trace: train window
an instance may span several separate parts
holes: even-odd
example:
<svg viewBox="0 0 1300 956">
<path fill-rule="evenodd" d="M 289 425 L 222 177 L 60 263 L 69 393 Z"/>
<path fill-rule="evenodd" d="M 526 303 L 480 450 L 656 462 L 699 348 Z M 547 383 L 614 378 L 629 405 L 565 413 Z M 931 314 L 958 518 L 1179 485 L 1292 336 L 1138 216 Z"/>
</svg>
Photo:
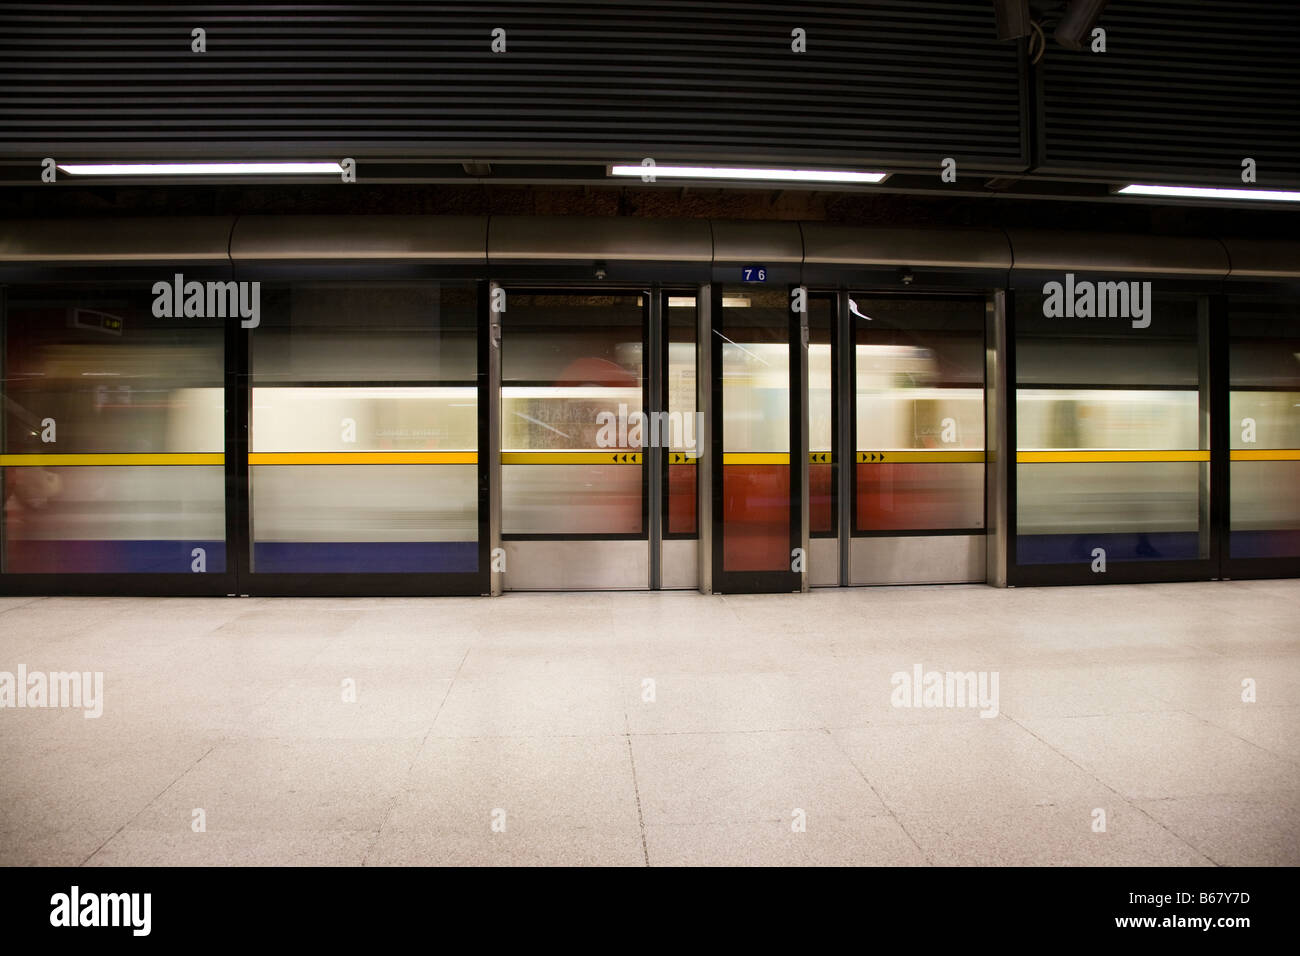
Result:
<svg viewBox="0 0 1300 956">
<path fill-rule="evenodd" d="M 1020 293 L 1016 299 L 1017 558 L 1021 564 L 1043 564 L 1165 560 L 1192 560 L 1209 557 L 1209 468 L 1208 389 L 1205 353 L 1209 306 L 1202 297 L 1156 293 L 1148 327 L 1136 327 L 1127 318 L 1064 318 L 1043 316 L 1043 296 Z"/>
<path fill-rule="evenodd" d="M 502 333 L 501 445 L 502 451 L 502 533 L 506 535 L 639 535 L 644 533 L 643 392 L 643 342 L 648 303 L 646 295 L 509 291 Z"/>
<path fill-rule="evenodd" d="M 249 336 L 252 374 L 250 465 L 252 566 L 254 573 L 422 573 L 475 571 L 478 559 L 476 295 L 473 286 L 432 283 L 363 282 L 308 282 L 263 287 L 263 323 Z"/>
<path fill-rule="evenodd" d="M 1230 456 L 1230 555 L 1234 558 L 1300 557 L 1300 445 L 1300 301 L 1233 296 L 1229 298 Z"/>
<path fill-rule="evenodd" d="M 878 297 L 851 293 L 850 315 L 854 326 L 856 373 L 856 532 L 971 530 L 984 528 L 984 302 L 971 299 Z"/>
<path fill-rule="evenodd" d="M 3 359 L 4 432 L 3 459 L 4 536 L 3 570 L 10 573 L 212 573 L 225 571 L 224 386 L 224 330 L 222 320 L 154 317 L 150 281 L 134 283 L 12 287 L 8 290 Z"/>
</svg>

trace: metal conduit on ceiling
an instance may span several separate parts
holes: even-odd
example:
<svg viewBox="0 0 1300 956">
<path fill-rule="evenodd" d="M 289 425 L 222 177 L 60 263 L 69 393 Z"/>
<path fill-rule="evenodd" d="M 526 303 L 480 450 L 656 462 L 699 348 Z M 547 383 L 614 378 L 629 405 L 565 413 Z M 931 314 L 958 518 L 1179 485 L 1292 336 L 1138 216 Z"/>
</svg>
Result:
<svg viewBox="0 0 1300 956">
<path fill-rule="evenodd" d="M 112 266 L 116 264 L 374 260 L 466 264 L 487 268 L 493 264 L 608 260 L 729 264 L 745 261 L 852 267 L 900 266 L 1021 271 L 1099 271 L 1229 278 L 1300 277 L 1300 242 L 1014 230 L 877 229 L 818 222 L 751 222 L 581 217 L 293 216 L 244 216 L 0 221 L 0 262 L 12 265 Z"/>
</svg>

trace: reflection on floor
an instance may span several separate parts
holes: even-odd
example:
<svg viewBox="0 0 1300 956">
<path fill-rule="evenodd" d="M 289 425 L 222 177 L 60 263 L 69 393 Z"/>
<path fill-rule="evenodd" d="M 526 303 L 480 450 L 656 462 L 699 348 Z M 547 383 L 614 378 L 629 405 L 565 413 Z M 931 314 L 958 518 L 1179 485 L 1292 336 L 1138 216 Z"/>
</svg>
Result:
<svg viewBox="0 0 1300 956">
<path fill-rule="evenodd" d="M 1300 580 L 996 591 L 981 587 L 858 589 L 778 596 L 706 597 L 693 593 L 513 594 L 497 599 L 0 599 L 0 672 L 103 671 L 103 716 L 87 720 L 77 708 L 0 709 L 0 863 L 9 864 L 1169 864 L 1300 864 Z M 996 717 L 974 706 L 926 706 L 924 674 L 982 673 L 987 705 L 997 675 Z M 892 678 L 922 673 L 920 694 Z"/>
</svg>

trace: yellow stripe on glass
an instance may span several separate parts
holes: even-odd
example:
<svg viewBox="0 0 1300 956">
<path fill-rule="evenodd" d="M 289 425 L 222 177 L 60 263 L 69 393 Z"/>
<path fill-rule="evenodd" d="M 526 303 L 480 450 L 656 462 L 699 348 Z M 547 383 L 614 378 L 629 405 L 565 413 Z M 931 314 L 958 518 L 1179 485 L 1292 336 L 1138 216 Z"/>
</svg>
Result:
<svg viewBox="0 0 1300 956">
<path fill-rule="evenodd" d="M 642 463 L 643 454 L 638 452 L 608 450 L 599 452 L 581 451 L 566 452 L 520 451 L 502 452 L 501 457 L 502 464 L 523 465 L 540 465 L 553 464 L 558 465 L 603 464 L 633 465 Z"/>
<path fill-rule="evenodd" d="M 1211 453 L 1207 450 L 1077 450 L 1073 451 L 1018 451 L 1017 462 L 1021 464 L 1034 463 L 1130 463 L 1153 462 L 1209 462 Z"/>
<path fill-rule="evenodd" d="M 425 452 L 421 451 L 387 452 L 260 452 L 248 453 L 249 465 L 337 465 L 420 464 L 477 464 L 477 453 L 472 451 Z"/>
<path fill-rule="evenodd" d="M 791 456 L 787 453 L 725 453 L 723 457 L 723 465 L 780 465 L 789 464 Z"/>
<path fill-rule="evenodd" d="M 57 467 L 72 466 L 133 466 L 224 465 L 224 453 L 141 453 L 134 454 L 0 454 L 0 466 L 18 467 L 31 466 Z"/>
<path fill-rule="evenodd" d="M 1235 461 L 1300 461 L 1300 449 L 1238 449 L 1230 451 L 1230 460 Z"/>
</svg>

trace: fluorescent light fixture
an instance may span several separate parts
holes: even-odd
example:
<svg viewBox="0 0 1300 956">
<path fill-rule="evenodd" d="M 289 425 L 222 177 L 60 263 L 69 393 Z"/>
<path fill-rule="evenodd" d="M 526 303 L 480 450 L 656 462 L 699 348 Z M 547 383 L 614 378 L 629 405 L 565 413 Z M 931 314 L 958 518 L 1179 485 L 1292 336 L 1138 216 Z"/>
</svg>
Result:
<svg viewBox="0 0 1300 956">
<path fill-rule="evenodd" d="M 1293 202 L 1300 201 L 1300 191 L 1290 191 L 1232 188 L 1130 184 L 1116 191 L 1120 194 L 1154 196 L 1177 198 L 1194 198 Z"/>
<path fill-rule="evenodd" d="M 670 296 L 668 302 L 669 308 L 681 308 L 694 307 L 696 303 L 694 296 Z"/>
<path fill-rule="evenodd" d="M 71 175 L 100 176 L 164 176 L 269 175 L 341 174 L 343 169 L 337 161 L 322 162 L 178 162 L 154 163 L 58 164 L 58 169 Z"/>
<path fill-rule="evenodd" d="M 722 304 L 724 308 L 745 308 L 750 307 L 751 301 L 749 297 L 745 296 L 727 296 L 723 295 Z"/>
<path fill-rule="evenodd" d="M 837 170 L 774 168 L 690 166 L 660 165 L 648 166 L 625 164 L 617 164 L 610 167 L 610 175 L 636 177 L 650 175 L 656 178 L 740 180 L 795 182 L 862 183 L 874 184 L 882 181 L 890 174 L 882 172 L 864 172 Z"/>
</svg>

